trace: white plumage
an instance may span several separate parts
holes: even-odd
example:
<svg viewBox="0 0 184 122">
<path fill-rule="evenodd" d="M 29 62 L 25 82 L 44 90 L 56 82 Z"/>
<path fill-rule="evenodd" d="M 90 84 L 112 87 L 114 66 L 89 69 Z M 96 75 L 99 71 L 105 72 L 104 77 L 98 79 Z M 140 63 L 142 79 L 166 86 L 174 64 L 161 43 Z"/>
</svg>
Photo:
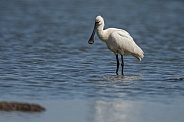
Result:
<svg viewBox="0 0 184 122">
<path fill-rule="evenodd" d="M 139 60 L 142 61 L 140 60 L 144 57 L 144 53 L 140 47 L 135 43 L 133 39 L 127 31 L 120 29 L 114 28 L 110 28 L 103 30 L 105 25 L 103 18 L 101 16 L 97 16 L 95 22 L 95 24 L 93 32 L 88 42 L 89 44 L 93 44 L 94 42 L 94 40 L 95 30 L 97 34 L 99 38 L 99 39 L 106 43 L 107 47 L 116 55 L 117 62 L 117 66 L 116 73 L 118 75 L 119 62 L 118 58 L 118 54 L 120 54 L 122 59 L 122 75 L 124 75 L 123 72 L 124 63 L 123 60 L 123 55 L 131 55 L 135 57 Z"/>
</svg>

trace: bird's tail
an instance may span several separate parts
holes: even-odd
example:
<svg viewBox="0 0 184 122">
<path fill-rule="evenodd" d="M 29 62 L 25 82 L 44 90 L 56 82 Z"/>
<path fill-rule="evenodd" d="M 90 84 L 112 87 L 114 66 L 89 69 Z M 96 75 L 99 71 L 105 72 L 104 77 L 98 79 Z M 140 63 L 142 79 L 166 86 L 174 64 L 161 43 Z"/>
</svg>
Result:
<svg viewBox="0 0 184 122">
<path fill-rule="evenodd" d="M 139 60 L 140 62 L 144 56 L 144 53 L 141 48 L 137 46 L 137 47 L 134 51 L 134 53 L 130 54 Z"/>
<path fill-rule="evenodd" d="M 132 54 L 132 56 L 133 56 L 139 60 L 140 62 L 144 56 L 143 54 L 141 55 L 136 54 Z"/>
</svg>

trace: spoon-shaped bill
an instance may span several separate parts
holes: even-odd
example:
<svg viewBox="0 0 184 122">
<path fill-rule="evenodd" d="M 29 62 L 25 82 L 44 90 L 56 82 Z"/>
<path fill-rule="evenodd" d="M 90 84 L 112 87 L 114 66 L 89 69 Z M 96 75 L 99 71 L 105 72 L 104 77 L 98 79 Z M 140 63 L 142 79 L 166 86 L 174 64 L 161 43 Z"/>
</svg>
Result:
<svg viewBox="0 0 184 122">
<path fill-rule="evenodd" d="M 93 44 L 94 42 L 95 29 L 94 29 L 90 38 L 88 41 L 89 44 Z"/>
<path fill-rule="evenodd" d="M 91 36 L 89 40 L 88 41 L 89 44 L 93 44 L 94 42 L 94 37 L 97 24 L 97 22 L 95 22 L 94 28 Z"/>
</svg>

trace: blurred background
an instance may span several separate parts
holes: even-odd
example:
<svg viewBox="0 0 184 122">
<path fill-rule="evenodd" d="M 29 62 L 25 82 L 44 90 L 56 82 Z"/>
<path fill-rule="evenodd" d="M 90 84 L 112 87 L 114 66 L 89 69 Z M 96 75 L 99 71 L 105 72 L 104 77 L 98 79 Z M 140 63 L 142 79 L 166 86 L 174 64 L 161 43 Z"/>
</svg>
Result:
<svg viewBox="0 0 184 122">
<path fill-rule="evenodd" d="M 12 121 L 23 122 L 29 118 L 29 121 L 53 121 L 58 122 L 62 121 L 99 122 L 120 122 L 124 121 L 129 122 L 160 122 L 171 122 L 175 121 L 180 122 L 184 120 L 183 115 L 184 111 L 182 104 L 184 101 L 184 82 L 176 79 L 184 77 L 184 45 L 183 41 L 184 37 L 184 0 L 178 0 L 105 0 L 93 0 L 89 1 L 83 0 L 0 0 L 0 96 L 0 100 L 37 102 L 45 106 L 47 110 L 44 114 L 5 113 L 0 111 L 0 121 Z M 105 21 L 105 28 L 113 27 L 125 29 L 131 34 L 137 44 L 142 48 L 145 53 L 144 59 L 140 62 L 133 57 L 129 56 L 125 57 L 125 77 L 115 76 L 116 64 L 115 55 L 107 49 L 106 45 L 96 37 L 94 45 L 89 45 L 87 41 L 91 35 L 95 20 L 96 15 L 101 15 Z"/>
</svg>

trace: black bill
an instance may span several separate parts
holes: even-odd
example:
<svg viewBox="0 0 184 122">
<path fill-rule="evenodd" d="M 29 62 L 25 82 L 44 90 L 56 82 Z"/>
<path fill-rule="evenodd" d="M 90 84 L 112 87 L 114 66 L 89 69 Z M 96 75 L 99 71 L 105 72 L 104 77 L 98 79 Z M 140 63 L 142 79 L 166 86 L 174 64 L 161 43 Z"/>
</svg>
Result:
<svg viewBox="0 0 184 122">
<path fill-rule="evenodd" d="M 93 44 L 94 42 L 94 38 L 96 27 L 97 22 L 95 22 L 94 28 L 91 36 L 89 40 L 88 41 L 89 44 Z"/>
</svg>

